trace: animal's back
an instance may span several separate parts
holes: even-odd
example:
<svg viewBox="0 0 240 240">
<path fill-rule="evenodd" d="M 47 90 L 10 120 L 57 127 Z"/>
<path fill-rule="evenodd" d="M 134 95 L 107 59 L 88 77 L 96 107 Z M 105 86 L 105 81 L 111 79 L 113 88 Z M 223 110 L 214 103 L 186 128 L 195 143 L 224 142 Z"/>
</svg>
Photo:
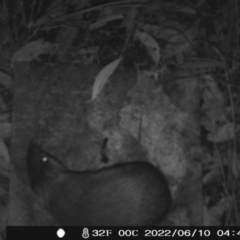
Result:
<svg viewBox="0 0 240 240">
<path fill-rule="evenodd" d="M 117 165 L 113 167 L 109 167 L 95 172 L 88 172 L 78 173 L 80 172 L 69 173 L 59 180 L 48 185 L 46 191 L 50 191 L 48 208 L 50 213 L 63 225 L 128 225 L 132 226 L 141 225 L 150 225 L 155 224 L 163 218 L 167 212 L 170 206 L 171 200 L 170 192 L 167 184 L 161 172 L 150 164 L 145 162 L 136 162 Z"/>
</svg>

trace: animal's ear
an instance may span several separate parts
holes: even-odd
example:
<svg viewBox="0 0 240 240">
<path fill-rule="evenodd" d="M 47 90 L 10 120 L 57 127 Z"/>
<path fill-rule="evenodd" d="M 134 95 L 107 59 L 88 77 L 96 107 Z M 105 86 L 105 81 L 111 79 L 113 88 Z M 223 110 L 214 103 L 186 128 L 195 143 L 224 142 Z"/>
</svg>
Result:
<svg viewBox="0 0 240 240">
<path fill-rule="evenodd" d="M 109 160 L 107 154 L 107 148 L 108 138 L 104 138 L 101 146 L 101 161 L 105 163 L 109 162 Z"/>
</svg>

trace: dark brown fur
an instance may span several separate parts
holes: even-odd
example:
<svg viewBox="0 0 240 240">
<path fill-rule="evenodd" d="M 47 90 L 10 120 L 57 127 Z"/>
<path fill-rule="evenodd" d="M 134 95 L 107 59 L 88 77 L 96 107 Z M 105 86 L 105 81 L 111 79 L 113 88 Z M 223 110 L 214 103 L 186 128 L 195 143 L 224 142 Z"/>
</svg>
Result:
<svg viewBox="0 0 240 240">
<path fill-rule="evenodd" d="M 168 211 L 171 203 L 171 195 L 167 184 L 161 172 L 151 164 L 144 162 L 138 162 L 119 164 L 112 167 L 108 167 L 95 172 L 87 171 L 83 172 L 67 170 L 62 163 L 52 156 L 31 143 L 29 149 L 28 166 L 31 186 L 35 193 L 44 200 L 46 207 L 49 212 L 60 224 L 74 226 L 78 225 L 121 226 L 154 225 L 160 222 Z"/>
</svg>

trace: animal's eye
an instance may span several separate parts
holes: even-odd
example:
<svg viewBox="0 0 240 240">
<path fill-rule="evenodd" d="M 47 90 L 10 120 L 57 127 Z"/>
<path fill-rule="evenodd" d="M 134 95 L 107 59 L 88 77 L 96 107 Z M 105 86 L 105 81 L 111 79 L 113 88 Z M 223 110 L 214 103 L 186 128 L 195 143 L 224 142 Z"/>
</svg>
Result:
<svg viewBox="0 0 240 240">
<path fill-rule="evenodd" d="M 48 157 L 44 156 L 43 158 L 42 156 L 42 161 L 45 162 L 47 162 L 49 160 Z"/>
</svg>

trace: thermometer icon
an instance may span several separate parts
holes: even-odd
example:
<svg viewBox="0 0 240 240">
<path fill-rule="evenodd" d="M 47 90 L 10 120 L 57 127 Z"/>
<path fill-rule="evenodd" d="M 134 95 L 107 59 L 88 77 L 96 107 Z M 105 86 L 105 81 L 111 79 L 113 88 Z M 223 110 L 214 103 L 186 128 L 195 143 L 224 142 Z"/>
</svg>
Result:
<svg viewBox="0 0 240 240">
<path fill-rule="evenodd" d="M 82 238 L 83 237 L 85 239 L 89 238 L 89 234 L 88 230 L 90 229 L 87 228 L 83 228 Z"/>
</svg>

